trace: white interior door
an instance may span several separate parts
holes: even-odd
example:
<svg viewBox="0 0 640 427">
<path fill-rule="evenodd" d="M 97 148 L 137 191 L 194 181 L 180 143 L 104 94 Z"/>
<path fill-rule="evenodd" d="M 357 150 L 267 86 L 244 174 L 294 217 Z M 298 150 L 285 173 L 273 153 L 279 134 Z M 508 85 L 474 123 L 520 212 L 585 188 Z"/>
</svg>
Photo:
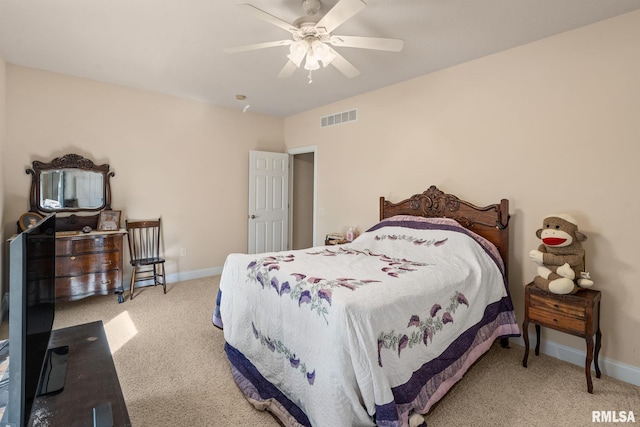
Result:
<svg viewBox="0 0 640 427">
<path fill-rule="evenodd" d="M 289 155 L 285 153 L 280 153 L 256 151 L 250 151 L 249 178 L 248 244 L 248 253 L 257 253 L 287 250 L 288 238 L 288 206 L 289 188 L 288 184 L 289 172 Z"/>
</svg>

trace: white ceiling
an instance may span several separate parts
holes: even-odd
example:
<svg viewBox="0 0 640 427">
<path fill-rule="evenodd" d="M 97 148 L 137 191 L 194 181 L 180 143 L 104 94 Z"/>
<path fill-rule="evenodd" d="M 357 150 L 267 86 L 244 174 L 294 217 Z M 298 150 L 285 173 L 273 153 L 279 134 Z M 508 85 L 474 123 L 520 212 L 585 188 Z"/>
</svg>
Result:
<svg viewBox="0 0 640 427">
<path fill-rule="evenodd" d="M 343 35 L 396 38 L 405 40 L 403 52 L 396 53 L 350 48 L 335 48 L 362 72 L 359 76 L 348 80 L 332 66 L 313 72 L 313 83 L 309 84 L 306 70 L 298 70 L 289 79 L 278 79 L 277 75 L 287 60 L 288 47 L 284 46 L 233 54 L 224 53 L 222 48 L 291 38 L 288 32 L 244 12 L 237 4 L 249 3 L 287 22 L 292 22 L 304 13 L 299 0 L 0 0 L 0 50 L 6 62 L 81 77 L 193 99 L 241 110 L 249 104 L 248 111 L 284 117 L 520 45 L 638 9 L 640 0 L 365 0 L 367 7 L 333 32 Z M 338 0 L 322 0 L 322 15 Z M 236 94 L 246 95 L 246 101 L 236 100 Z"/>
</svg>

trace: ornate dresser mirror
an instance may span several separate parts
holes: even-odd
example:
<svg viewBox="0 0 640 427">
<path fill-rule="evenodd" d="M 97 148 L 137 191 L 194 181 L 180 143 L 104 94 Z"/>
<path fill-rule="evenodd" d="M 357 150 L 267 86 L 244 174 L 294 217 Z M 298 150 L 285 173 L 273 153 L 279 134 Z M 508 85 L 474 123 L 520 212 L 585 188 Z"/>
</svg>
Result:
<svg viewBox="0 0 640 427">
<path fill-rule="evenodd" d="M 33 161 L 31 169 L 27 169 L 26 173 L 31 175 L 30 204 L 30 211 L 36 213 L 47 213 L 56 212 L 56 266 L 55 293 L 57 301 L 72 301 L 95 295 L 118 294 L 119 303 L 123 301 L 122 292 L 122 264 L 123 236 L 127 233 L 120 228 L 98 230 L 100 212 L 111 209 L 111 199 L 110 178 L 115 175 L 107 164 L 97 165 L 92 161 L 77 154 L 67 154 L 48 163 Z"/>
<path fill-rule="evenodd" d="M 98 218 L 98 211 L 111 209 L 111 200 L 110 177 L 115 175 L 108 164 L 97 165 L 91 160 L 76 154 L 68 154 L 54 159 L 48 163 L 37 161 L 33 161 L 31 169 L 27 169 L 26 173 L 32 176 L 30 195 L 30 211 L 48 213 L 52 212 L 63 213 L 68 212 L 72 215 L 57 215 L 57 226 L 59 231 L 72 230 L 78 230 L 87 225 L 95 230 Z M 91 215 L 92 211 L 97 214 Z"/>
</svg>

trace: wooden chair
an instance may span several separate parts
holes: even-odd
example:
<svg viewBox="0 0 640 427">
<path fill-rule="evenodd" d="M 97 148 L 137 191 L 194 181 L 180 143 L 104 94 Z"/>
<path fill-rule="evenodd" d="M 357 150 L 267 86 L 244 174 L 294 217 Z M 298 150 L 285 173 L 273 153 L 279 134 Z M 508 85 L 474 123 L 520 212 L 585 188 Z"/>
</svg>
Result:
<svg viewBox="0 0 640 427">
<path fill-rule="evenodd" d="M 134 286 L 136 282 L 147 281 L 152 280 L 154 285 L 162 284 L 165 295 L 166 293 L 166 282 L 164 265 L 165 261 L 161 256 L 161 219 L 154 220 L 125 221 L 126 229 L 128 233 L 128 238 L 130 258 L 130 263 L 133 268 L 130 287 L 130 299 L 133 299 L 134 293 Z"/>
</svg>

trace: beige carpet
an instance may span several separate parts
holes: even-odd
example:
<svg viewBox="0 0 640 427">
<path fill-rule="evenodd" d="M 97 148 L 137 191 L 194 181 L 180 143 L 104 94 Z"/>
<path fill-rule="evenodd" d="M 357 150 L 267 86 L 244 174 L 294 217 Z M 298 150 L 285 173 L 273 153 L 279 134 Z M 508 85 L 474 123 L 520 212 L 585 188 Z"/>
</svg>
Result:
<svg viewBox="0 0 640 427">
<path fill-rule="evenodd" d="M 269 426 L 280 425 L 269 414 L 255 410 L 243 397 L 233 381 L 224 353 L 222 332 L 210 324 L 217 291 L 219 276 L 169 284 L 165 296 L 159 286 L 137 290 L 134 299 L 118 305 L 116 296 L 95 297 L 76 302 L 57 304 L 56 329 L 101 319 L 104 323 L 132 423 L 134 427 Z M 640 388 L 605 376 L 594 380 L 594 394 L 587 394 L 583 369 L 544 355 L 535 358 L 532 351 L 527 369 L 521 366 L 523 348 L 514 344 L 511 349 L 494 348 L 476 364 L 427 417 L 429 427 L 482 426 L 592 426 L 605 424 L 592 423 L 592 410 L 634 411 L 636 425 L 640 425 Z"/>
</svg>

